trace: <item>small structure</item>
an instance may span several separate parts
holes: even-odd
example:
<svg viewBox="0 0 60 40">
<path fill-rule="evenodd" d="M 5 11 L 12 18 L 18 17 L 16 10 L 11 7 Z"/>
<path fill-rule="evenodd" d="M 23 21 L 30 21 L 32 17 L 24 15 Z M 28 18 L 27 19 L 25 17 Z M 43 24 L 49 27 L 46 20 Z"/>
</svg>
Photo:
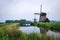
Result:
<svg viewBox="0 0 60 40">
<path fill-rule="evenodd" d="M 34 22 L 38 22 L 36 20 L 38 19 L 34 18 Z"/>
</svg>

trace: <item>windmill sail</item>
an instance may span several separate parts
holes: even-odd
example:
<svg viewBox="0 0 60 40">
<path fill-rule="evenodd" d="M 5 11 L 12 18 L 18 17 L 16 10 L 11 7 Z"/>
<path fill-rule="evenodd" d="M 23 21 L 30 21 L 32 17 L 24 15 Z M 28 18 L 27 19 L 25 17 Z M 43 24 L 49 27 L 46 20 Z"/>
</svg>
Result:
<svg viewBox="0 0 60 40">
<path fill-rule="evenodd" d="M 42 9 L 42 3 L 40 6 L 40 13 L 41 15 Z M 39 23 L 41 19 L 41 16 L 39 14 Z"/>
</svg>

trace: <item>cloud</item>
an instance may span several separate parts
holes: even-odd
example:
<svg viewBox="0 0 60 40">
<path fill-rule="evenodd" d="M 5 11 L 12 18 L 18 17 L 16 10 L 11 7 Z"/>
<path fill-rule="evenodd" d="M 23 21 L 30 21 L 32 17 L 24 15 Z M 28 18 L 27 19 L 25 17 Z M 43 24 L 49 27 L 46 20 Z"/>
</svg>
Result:
<svg viewBox="0 0 60 40">
<path fill-rule="evenodd" d="M 0 18 L 1 20 L 0 21 L 4 21 L 8 19 L 14 19 L 12 20 L 19 19 L 23 19 L 21 18 L 25 19 L 29 20 L 27 19 L 32 20 L 34 18 L 34 14 L 35 12 L 39 13 L 40 11 L 40 6 L 41 2 L 43 7 L 42 10 L 42 11 L 47 13 L 47 17 L 51 20 L 60 20 L 60 10 L 59 12 L 60 8 L 60 5 L 59 7 L 60 1 L 60 0 L 41 0 L 43 1 L 39 0 L 0 0 Z M 35 17 L 38 19 L 38 16 Z"/>
</svg>

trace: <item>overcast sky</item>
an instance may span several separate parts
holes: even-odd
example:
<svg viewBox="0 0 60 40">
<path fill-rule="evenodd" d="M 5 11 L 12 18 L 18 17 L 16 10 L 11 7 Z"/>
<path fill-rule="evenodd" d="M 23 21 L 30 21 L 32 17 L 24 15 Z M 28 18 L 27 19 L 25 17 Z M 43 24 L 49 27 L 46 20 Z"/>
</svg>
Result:
<svg viewBox="0 0 60 40">
<path fill-rule="evenodd" d="M 60 0 L 0 0 L 0 22 L 2 22 L 6 20 L 18 20 L 22 19 L 33 20 L 34 18 L 34 13 L 39 13 L 40 11 L 40 6 L 42 3 L 42 11 L 47 13 L 47 17 L 51 20 L 55 20 L 60 21 Z M 38 19 L 39 17 L 37 14 L 36 18 Z"/>
</svg>

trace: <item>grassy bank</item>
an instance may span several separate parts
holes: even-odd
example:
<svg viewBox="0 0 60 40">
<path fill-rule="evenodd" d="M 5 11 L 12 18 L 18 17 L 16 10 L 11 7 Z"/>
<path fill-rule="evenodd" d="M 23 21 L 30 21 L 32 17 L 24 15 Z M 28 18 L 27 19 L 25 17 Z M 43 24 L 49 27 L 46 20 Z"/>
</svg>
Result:
<svg viewBox="0 0 60 40">
<path fill-rule="evenodd" d="M 22 33 L 21 31 L 15 30 L 8 31 L 4 30 L 6 31 L 1 32 L 3 31 L 0 31 L 0 40 L 48 40 L 50 37 L 49 38 L 45 35 L 40 35 L 39 33 L 39 35 L 35 33 L 25 34 L 27 33 Z M 51 40 L 55 40 L 52 36 L 51 39 Z"/>
<path fill-rule="evenodd" d="M 47 30 L 48 30 L 51 29 L 49 30 L 60 32 L 60 22 L 49 22 L 43 23 L 45 22 L 42 22 L 38 23 L 33 23 L 34 27 L 35 26 L 41 27 Z"/>
<path fill-rule="evenodd" d="M 50 38 L 50 37 L 49 38 L 44 34 L 40 34 L 32 33 L 28 34 L 24 33 L 17 29 L 19 24 L 20 23 L 9 23 L 7 24 L 3 23 L 5 24 L 0 24 L 1 25 L 0 28 L 0 40 L 48 40 L 48 39 L 53 40 L 57 40 L 53 37 Z"/>
</svg>

